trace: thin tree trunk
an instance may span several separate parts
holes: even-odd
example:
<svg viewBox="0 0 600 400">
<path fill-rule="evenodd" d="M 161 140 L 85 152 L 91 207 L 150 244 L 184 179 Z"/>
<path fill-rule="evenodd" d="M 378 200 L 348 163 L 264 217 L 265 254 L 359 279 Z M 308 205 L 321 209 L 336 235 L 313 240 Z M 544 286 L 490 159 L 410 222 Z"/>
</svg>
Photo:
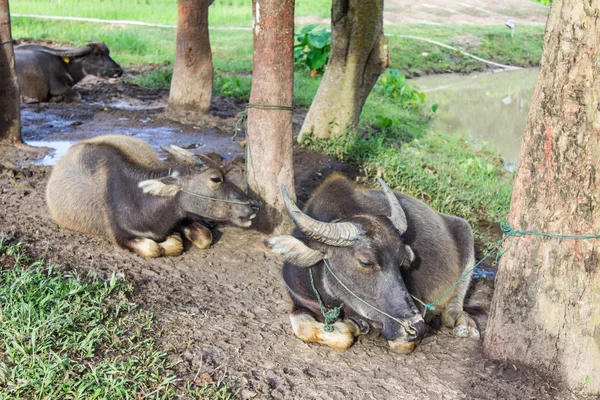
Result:
<svg viewBox="0 0 600 400">
<path fill-rule="evenodd" d="M 250 190 L 261 202 L 261 210 L 257 227 L 265 231 L 278 233 L 290 230 L 292 225 L 284 210 L 280 187 L 283 183 L 295 199 L 292 152 L 292 110 L 268 110 L 260 108 L 248 108 L 248 146 L 247 150 L 248 182 Z M 294 4 L 294 0 L 253 0 L 253 18 L 254 44 L 252 84 L 250 103 L 255 105 L 292 106 L 293 88 Z"/>
<path fill-rule="evenodd" d="M 6 141 L 14 143 L 18 143 L 22 142 L 20 130 L 20 96 L 15 67 L 14 55 L 10 23 L 10 16 L 8 0 L 0 0 L 0 96 L 0 141 Z"/>
<path fill-rule="evenodd" d="M 509 221 L 515 229 L 578 235 L 600 234 L 600 114 L 598 110 L 600 102 L 600 0 L 554 0 L 548 19 L 539 79 L 524 135 L 519 165 L 515 181 Z M 501 259 L 484 345 L 485 355 L 495 359 L 512 359 L 543 367 L 562 376 L 571 388 L 597 394 L 600 389 L 600 240 L 562 240 L 530 236 L 516 237 L 510 249 Z"/>
<path fill-rule="evenodd" d="M 213 85 L 213 75 L 212 56 L 209 37 L 208 20 L 208 6 L 213 1 L 205 0 L 178 0 L 177 47 L 170 92 L 169 107 L 171 111 L 186 111 L 197 112 L 201 114 L 207 113 L 210 109 Z"/>
<path fill-rule="evenodd" d="M 361 112 L 366 100 L 378 78 L 389 65 L 388 43 L 383 34 L 383 0 L 333 0 L 332 13 L 331 53 L 324 76 L 302 127 L 298 140 L 300 143 L 304 134 L 311 134 L 317 138 L 326 139 L 343 133 L 349 128 L 354 128 L 358 123 Z"/>
</svg>

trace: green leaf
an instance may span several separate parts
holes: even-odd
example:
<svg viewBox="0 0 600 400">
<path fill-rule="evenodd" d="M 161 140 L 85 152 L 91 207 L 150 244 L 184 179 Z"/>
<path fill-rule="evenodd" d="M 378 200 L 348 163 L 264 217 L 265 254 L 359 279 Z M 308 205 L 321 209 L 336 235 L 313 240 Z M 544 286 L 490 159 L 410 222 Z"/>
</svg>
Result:
<svg viewBox="0 0 600 400">
<path fill-rule="evenodd" d="M 320 49 L 327 45 L 330 41 L 329 33 L 328 35 L 325 31 L 321 31 L 316 33 L 311 32 L 308 36 L 308 43 L 318 49 Z"/>
<path fill-rule="evenodd" d="M 434 112 L 436 112 L 438 108 L 438 104 L 436 103 L 434 103 L 431 107 L 432 112 L 436 113 Z"/>
<path fill-rule="evenodd" d="M 303 35 L 309 32 L 318 26 L 317 24 L 310 24 L 312 25 L 305 26 L 305 27 L 301 29 L 300 34 Z"/>
<path fill-rule="evenodd" d="M 328 58 L 328 54 L 324 53 L 313 58 L 312 63 L 311 62 L 312 69 L 318 70 L 322 68 L 327 62 Z"/>
</svg>

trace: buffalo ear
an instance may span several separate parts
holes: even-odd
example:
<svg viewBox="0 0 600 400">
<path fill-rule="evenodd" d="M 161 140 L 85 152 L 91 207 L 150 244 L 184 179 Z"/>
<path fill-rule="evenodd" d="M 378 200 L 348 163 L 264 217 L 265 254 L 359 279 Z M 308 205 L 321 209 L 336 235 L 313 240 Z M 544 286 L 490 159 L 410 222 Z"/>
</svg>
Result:
<svg viewBox="0 0 600 400">
<path fill-rule="evenodd" d="M 144 193 L 156 196 L 167 197 L 174 197 L 181 189 L 181 183 L 180 179 L 176 176 L 169 176 L 159 179 L 151 180 L 147 180 L 139 182 L 138 186 L 142 189 Z"/>
<path fill-rule="evenodd" d="M 270 248 L 273 253 L 282 255 L 285 261 L 300 267 L 310 267 L 318 263 L 324 258 L 324 254 L 311 248 L 295 237 L 288 235 L 281 235 L 283 236 L 273 237 L 265 240 L 265 245 Z"/>
<path fill-rule="evenodd" d="M 404 260 L 403 261 L 401 266 L 404 267 L 409 267 L 411 263 L 415 260 L 415 255 L 410 246 L 406 245 L 405 246 L 405 251 L 406 255 Z"/>
</svg>

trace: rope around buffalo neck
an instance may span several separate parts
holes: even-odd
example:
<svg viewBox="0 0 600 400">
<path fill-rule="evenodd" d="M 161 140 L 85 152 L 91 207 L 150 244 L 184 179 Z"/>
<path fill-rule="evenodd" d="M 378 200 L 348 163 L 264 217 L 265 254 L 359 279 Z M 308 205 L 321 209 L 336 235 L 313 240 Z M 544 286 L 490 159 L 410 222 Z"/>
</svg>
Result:
<svg viewBox="0 0 600 400">
<path fill-rule="evenodd" d="M 530 235 L 528 236 L 538 236 L 564 240 L 567 239 L 579 240 L 600 239 L 600 235 L 574 235 L 545 233 L 532 230 L 515 230 L 506 220 L 500 221 L 501 230 L 505 235 L 492 250 L 491 250 L 471 268 L 464 273 L 454 284 L 435 300 L 430 303 L 426 303 L 411 294 L 412 298 L 424 307 L 423 317 L 425 317 L 427 310 L 435 310 L 435 305 L 446 296 L 463 280 L 467 277 L 485 260 L 502 246 L 506 241 L 510 239 L 508 247 L 504 250 L 497 253 L 495 260 L 496 263 L 505 253 L 509 251 L 512 245 L 512 238 Z M 368 303 L 350 290 L 337 276 L 333 271 L 329 265 L 325 257 L 323 261 L 329 273 L 336 279 L 339 284 L 353 296 L 367 306 L 401 324 L 406 329 L 407 321 L 400 321 L 372 305 Z M 312 271 L 309 269 L 311 284 L 319 302 L 323 316 L 326 318 L 325 313 L 332 313 L 328 320 L 327 317 L 324 330 L 330 333 L 333 329 L 330 324 L 339 318 L 340 312 L 342 305 L 331 310 L 323 312 L 324 306 L 314 284 L 312 276 Z M 335 313 L 335 319 L 330 319 Z"/>
</svg>

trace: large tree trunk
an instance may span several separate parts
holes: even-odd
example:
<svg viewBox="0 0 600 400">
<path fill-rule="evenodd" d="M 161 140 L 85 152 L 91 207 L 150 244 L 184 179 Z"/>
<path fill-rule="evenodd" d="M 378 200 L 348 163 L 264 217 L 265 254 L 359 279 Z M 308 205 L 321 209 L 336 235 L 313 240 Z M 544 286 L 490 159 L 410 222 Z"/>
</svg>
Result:
<svg viewBox="0 0 600 400">
<path fill-rule="evenodd" d="M 341 134 L 348 128 L 353 128 L 357 125 L 364 104 L 378 78 L 389 65 L 388 45 L 383 33 L 383 0 L 333 0 L 332 15 L 331 53 L 324 76 L 302 127 L 298 140 L 300 143 L 304 134 L 311 134 L 315 137 L 325 139 Z"/>
<path fill-rule="evenodd" d="M 169 102 L 170 111 L 189 111 L 204 114 L 210 110 L 213 85 L 213 75 L 212 56 L 209 37 L 208 20 L 208 8 L 212 0 L 178 0 L 178 16 L 176 54 L 170 91 Z"/>
<path fill-rule="evenodd" d="M 257 227 L 265 231 L 279 233 L 291 229 L 291 222 L 285 213 L 280 188 L 283 183 L 295 199 L 292 151 L 292 111 L 288 109 L 268 109 L 262 108 L 248 108 L 247 178 L 250 190 L 261 202 L 261 210 Z M 253 15 L 254 45 L 252 86 L 249 107 L 263 105 L 291 107 L 293 91 L 294 0 L 253 0 Z"/>
<path fill-rule="evenodd" d="M 509 221 L 515 229 L 578 235 L 600 234 L 600 115 L 598 109 L 600 102 L 600 25 L 600 0 L 554 0 L 547 24 L 540 74 L 523 140 L 520 160 L 515 182 Z M 591 393 L 600 392 L 600 240 L 563 240 L 531 236 L 516 237 L 511 248 L 501 259 L 484 346 L 486 356 L 496 359 L 512 359 L 543 367 L 562 376 L 570 387 Z"/>
<path fill-rule="evenodd" d="M 14 54 L 12 41 L 8 0 L 0 0 L 0 88 L 0 141 L 6 141 L 14 143 L 21 143 L 20 124 L 20 97 L 19 90 L 15 68 Z"/>
</svg>

